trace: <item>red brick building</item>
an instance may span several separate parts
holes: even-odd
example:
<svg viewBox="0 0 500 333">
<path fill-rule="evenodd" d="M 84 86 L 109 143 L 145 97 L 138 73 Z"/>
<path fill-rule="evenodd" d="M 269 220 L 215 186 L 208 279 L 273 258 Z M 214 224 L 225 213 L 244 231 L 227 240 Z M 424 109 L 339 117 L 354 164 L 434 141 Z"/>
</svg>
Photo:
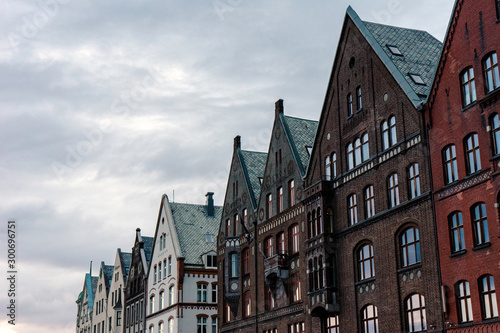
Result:
<svg viewBox="0 0 500 333">
<path fill-rule="evenodd" d="M 305 247 L 305 260 L 308 276 L 306 308 L 310 315 L 321 319 L 322 332 L 430 332 L 443 330 L 435 231 L 433 220 L 431 183 L 423 114 L 417 110 L 424 104 L 430 90 L 442 44 L 426 32 L 365 22 L 349 7 L 347 11 L 336 54 L 306 179 L 304 203 L 307 227 Z"/>
<path fill-rule="evenodd" d="M 498 62 L 498 53 L 500 49 L 500 2 L 496 0 L 458 0 L 453 11 L 435 80 L 425 113 L 429 136 L 438 242 L 446 327 L 448 332 L 500 332 L 497 291 L 500 287 L 500 232 L 499 228 L 500 152 L 500 80 Z"/>
</svg>

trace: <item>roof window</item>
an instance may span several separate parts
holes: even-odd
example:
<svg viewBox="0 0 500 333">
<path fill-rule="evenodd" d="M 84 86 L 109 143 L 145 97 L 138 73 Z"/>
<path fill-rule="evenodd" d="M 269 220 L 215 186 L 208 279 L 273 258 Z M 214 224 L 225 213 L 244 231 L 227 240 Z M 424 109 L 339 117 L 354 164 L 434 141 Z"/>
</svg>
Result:
<svg viewBox="0 0 500 333">
<path fill-rule="evenodd" d="M 403 56 L 402 52 L 401 52 L 397 46 L 387 44 L 386 47 L 387 45 L 387 47 L 393 55 L 399 56 Z"/>
<path fill-rule="evenodd" d="M 413 81 L 415 83 L 421 85 L 425 85 L 425 83 L 421 76 L 419 74 L 415 74 L 409 73 L 409 75 Z"/>
</svg>

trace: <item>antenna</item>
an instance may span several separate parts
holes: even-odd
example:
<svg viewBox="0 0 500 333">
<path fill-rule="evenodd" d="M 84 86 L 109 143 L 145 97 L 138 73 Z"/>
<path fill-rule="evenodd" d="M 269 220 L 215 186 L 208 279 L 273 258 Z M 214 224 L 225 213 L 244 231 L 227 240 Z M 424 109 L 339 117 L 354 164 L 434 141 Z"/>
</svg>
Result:
<svg viewBox="0 0 500 333">
<path fill-rule="evenodd" d="M 92 276 L 92 261 L 90 261 L 90 276 Z"/>
<path fill-rule="evenodd" d="M 175 202 L 175 191 L 173 188 L 173 191 L 172 202 Z"/>
</svg>

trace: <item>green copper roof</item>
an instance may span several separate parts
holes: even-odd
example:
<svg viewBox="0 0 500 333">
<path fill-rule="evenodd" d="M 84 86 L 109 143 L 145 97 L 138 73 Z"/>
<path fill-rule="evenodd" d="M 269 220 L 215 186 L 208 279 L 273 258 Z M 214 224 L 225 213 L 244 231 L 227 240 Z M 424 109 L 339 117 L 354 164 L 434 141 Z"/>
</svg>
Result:
<svg viewBox="0 0 500 333">
<path fill-rule="evenodd" d="M 294 155 L 300 170 L 301 175 L 304 177 L 309 163 L 310 155 L 307 148 L 312 149 L 319 122 L 317 121 L 302 119 L 283 115 L 283 125 L 290 143 L 290 146 Z"/>
<path fill-rule="evenodd" d="M 177 235 L 186 266 L 193 265 L 203 265 L 202 254 L 212 251 L 216 251 L 216 242 L 220 220 L 221 220 L 222 207 L 218 206 L 214 206 L 214 216 L 212 217 L 207 215 L 205 205 L 174 203 L 170 203 L 171 208 Z M 213 234 L 213 242 L 207 242 L 206 234 Z"/>
<path fill-rule="evenodd" d="M 260 178 L 264 176 L 264 174 L 267 158 L 267 153 L 257 152 L 251 151 L 239 150 L 240 158 L 247 182 L 249 189 L 254 210 L 257 208 L 257 202 L 259 197 L 260 191 Z"/>
</svg>

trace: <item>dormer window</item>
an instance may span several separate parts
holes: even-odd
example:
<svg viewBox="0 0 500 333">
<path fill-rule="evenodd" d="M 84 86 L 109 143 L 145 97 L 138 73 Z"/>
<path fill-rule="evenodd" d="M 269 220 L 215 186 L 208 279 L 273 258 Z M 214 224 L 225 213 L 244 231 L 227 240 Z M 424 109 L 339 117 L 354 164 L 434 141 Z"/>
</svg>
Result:
<svg viewBox="0 0 500 333">
<path fill-rule="evenodd" d="M 423 85 L 427 85 L 426 84 L 422 78 L 419 74 L 415 74 L 409 73 L 409 75 L 412 80 L 415 84 Z"/>
<path fill-rule="evenodd" d="M 207 256 L 206 254 L 206 267 L 209 268 L 217 268 L 217 256 L 212 254 L 208 254 Z"/>
<path fill-rule="evenodd" d="M 308 154 L 308 156 L 311 156 L 312 152 L 312 146 L 305 146 L 306 150 Z"/>
<path fill-rule="evenodd" d="M 401 52 L 397 46 L 391 45 L 386 45 L 387 47 L 393 55 L 399 56 L 403 56 L 402 52 Z"/>
<path fill-rule="evenodd" d="M 205 236 L 206 238 L 206 242 L 209 243 L 213 243 L 214 241 L 214 235 L 212 234 L 207 233 Z"/>
</svg>

